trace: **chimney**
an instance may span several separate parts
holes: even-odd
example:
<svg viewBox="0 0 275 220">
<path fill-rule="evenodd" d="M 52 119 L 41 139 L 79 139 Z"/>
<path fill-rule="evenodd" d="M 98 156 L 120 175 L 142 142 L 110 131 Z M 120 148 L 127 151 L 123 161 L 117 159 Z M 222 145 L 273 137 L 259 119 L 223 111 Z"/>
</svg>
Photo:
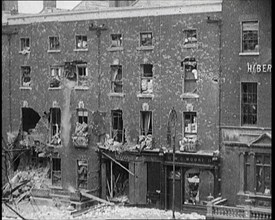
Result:
<svg viewBox="0 0 275 220">
<path fill-rule="evenodd" d="M 50 8 L 56 8 L 56 0 L 43 0 L 43 9 Z"/>
<path fill-rule="evenodd" d="M 13 14 L 17 14 L 18 12 L 18 1 L 16 0 L 12 0 L 6 1 L 8 0 L 2 0 L 2 11 L 10 11 L 12 15 Z"/>
</svg>

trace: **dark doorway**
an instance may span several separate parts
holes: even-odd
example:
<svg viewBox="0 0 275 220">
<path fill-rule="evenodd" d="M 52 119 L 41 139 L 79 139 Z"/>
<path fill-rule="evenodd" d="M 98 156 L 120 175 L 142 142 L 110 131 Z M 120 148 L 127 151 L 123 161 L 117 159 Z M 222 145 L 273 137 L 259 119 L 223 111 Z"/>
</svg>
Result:
<svg viewBox="0 0 275 220">
<path fill-rule="evenodd" d="M 154 206 L 152 207 L 160 208 L 160 192 L 161 194 L 160 185 L 160 171 L 161 173 L 160 167 L 160 163 L 152 162 L 148 162 L 147 165 L 147 202 L 148 204 Z"/>
</svg>

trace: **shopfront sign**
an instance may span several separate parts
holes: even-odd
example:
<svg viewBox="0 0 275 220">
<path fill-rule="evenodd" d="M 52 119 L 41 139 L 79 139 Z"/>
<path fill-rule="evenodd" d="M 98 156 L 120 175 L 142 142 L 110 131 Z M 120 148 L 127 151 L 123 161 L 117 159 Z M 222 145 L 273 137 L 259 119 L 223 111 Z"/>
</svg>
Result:
<svg viewBox="0 0 275 220">
<path fill-rule="evenodd" d="M 263 64 L 247 63 L 247 72 L 250 73 L 261 73 L 259 72 L 267 73 L 267 72 L 271 73 L 272 65 L 273 64 Z"/>
</svg>

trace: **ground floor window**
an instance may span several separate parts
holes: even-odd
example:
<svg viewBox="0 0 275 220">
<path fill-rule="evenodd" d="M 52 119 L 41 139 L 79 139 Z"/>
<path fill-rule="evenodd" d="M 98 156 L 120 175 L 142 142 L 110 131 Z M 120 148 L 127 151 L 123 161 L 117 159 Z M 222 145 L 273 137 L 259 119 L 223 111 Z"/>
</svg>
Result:
<svg viewBox="0 0 275 220">
<path fill-rule="evenodd" d="M 77 187 L 80 189 L 87 189 L 88 187 L 88 161 L 86 160 L 77 160 Z"/>
<path fill-rule="evenodd" d="M 52 158 L 52 184 L 53 186 L 57 186 L 61 187 L 61 158 Z"/>
</svg>

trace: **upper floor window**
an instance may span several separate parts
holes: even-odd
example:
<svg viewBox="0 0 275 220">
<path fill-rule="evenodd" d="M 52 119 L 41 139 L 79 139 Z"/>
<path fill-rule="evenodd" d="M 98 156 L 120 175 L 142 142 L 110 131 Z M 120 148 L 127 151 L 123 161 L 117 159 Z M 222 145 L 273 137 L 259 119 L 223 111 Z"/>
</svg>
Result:
<svg viewBox="0 0 275 220">
<path fill-rule="evenodd" d="M 58 66 L 51 66 L 50 69 L 50 88 L 59 88 L 61 85 L 61 81 L 62 67 Z"/>
<path fill-rule="evenodd" d="M 20 51 L 25 52 L 29 52 L 30 50 L 30 38 L 20 38 Z"/>
<path fill-rule="evenodd" d="M 87 49 L 87 36 L 85 35 L 76 35 L 76 49 Z"/>
<path fill-rule="evenodd" d="M 21 69 L 22 77 L 21 82 L 21 86 L 24 87 L 30 87 L 31 83 L 31 70 L 30 66 L 22 66 Z"/>
<path fill-rule="evenodd" d="M 61 143 L 61 136 L 60 138 L 61 132 L 61 110 L 62 109 L 54 107 L 56 108 L 50 108 L 50 144 L 55 145 L 60 145 Z"/>
<path fill-rule="evenodd" d="M 122 110 L 113 110 L 111 111 L 112 123 L 112 127 L 111 132 L 112 137 L 114 140 L 115 141 L 122 143 L 125 141 L 124 130 L 123 125 Z"/>
<path fill-rule="evenodd" d="M 122 47 L 122 35 L 120 34 L 111 34 L 111 47 Z"/>
<path fill-rule="evenodd" d="M 89 124 L 88 123 L 88 111 L 85 109 L 79 109 L 77 110 L 78 118 L 78 123 L 82 124 L 83 123 Z"/>
<path fill-rule="evenodd" d="M 153 46 L 153 43 L 152 38 L 153 40 L 152 32 L 143 32 L 141 33 L 140 34 L 140 46 L 146 46 L 144 47 L 149 46 Z"/>
<path fill-rule="evenodd" d="M 241 124 L 244 125 L 256 125 L 257 123 L 257 83 L 253 83 L 247 82 L 249 83 L 241 83 Z"/>
<path fill-rule="evenodd" d="M 77 79 L 77 85 L 80 86 L 89 86 L 87 85 L 88 81 L 88 73 L 87 64 L 83 63 L 85 64 L 78 64 L 76 65 Z"/>
<path fill-rule="evenodd" d="M 60 50 L 60 46 L 59 37 L 55 36 L 51 37 L 49 37 L 49 50 Z"/>
<path fill-rule="evenodd" d="M 112 92 L 117 93 L 122 93 L 122 66 L 120 65 L 112 65 L 111 68 L 111 82 Z"/>
<path fill-rule="evenodd" d="M 153 130 L 152 123 L 153 119 L 152 121 L 152 111 L 141 111 L 140 118 L 140 123 L 141 135 L 147 136 L 148 135 L 152 135 Z"/>
<path fill-rule="evenodd" d="M 142 64 L 141 67 L 142 71 L 141 80 L 141 93 L 144 94 L 152 94 L 153 92 L 153 65 L 151 64 Z"/>
<path fill-rule="evenodd" d="M 186 29 L 188 30 L 184 30 L 184 45 L 190 44 L 197 43 L 197 30 L 195 29 Z"/>
<path fill-rule="evenodd" d="M 255 52 L 259 52 L 259 26 L 258 21 L 245 21 L 247 22 L 242 22 L 242 52 L 252 53 Z"/>
<path fill-rule="evenodd" d="M 188 57 L 183 60 L 182 64 L 184 71 L 184 79 L 183 92 L 186 93 L 196 93 L 197 91 L 197 81 L 198 77 L 197 68 L 197 63 L 195 58 L 191 57 L 191 58 Z"/>
<path fill-rule="evenodd" d="M 196 138 L 197 134 L 197 117 L 196 112 L 185 112 L 183 113 L 184 121 L 184 137 L 188 139 L 189 138 Z"/>
</svg>

